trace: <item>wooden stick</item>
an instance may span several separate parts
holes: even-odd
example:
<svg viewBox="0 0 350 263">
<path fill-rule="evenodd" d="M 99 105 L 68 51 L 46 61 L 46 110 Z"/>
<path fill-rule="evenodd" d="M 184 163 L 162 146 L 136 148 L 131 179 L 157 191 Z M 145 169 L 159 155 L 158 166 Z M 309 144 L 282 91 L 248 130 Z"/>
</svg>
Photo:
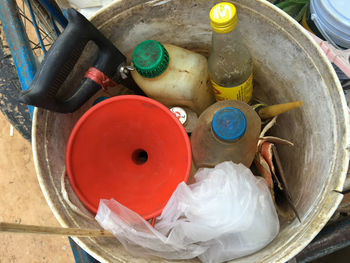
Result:
<svg viewBox="0 0 350 263">
<path fill-rule="evenodd" d="M 41 234 L 61 235 L 68 236 L 74 236 L 97 237 L 115 237 L 111 232 L 105 230 L 95 229 L 84 229 L 74 228 L 52 227 L 45 226 L 29 225 L 25 225 L 12 223 L 8 223 L 0 222 L 0 232 L 24 233 Z"/>
</svg>

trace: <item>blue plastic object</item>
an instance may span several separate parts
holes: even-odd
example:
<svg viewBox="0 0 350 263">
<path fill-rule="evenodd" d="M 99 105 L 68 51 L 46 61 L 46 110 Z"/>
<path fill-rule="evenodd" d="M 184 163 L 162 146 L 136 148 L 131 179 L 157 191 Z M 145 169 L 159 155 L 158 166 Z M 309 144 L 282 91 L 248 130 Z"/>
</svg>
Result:
<svg viewBox="0 0 350 263">
<path fill-rule="evenodd" d="M 102 96 L 100 97 L 99 97 L 93 102 L 92 106 L 93 106 L 109 98 L 110 97 Z"/>
<path fill-rule="evenodd" d="M 68 237 L 71 247 L 74 257 L 76 263 L 99 263 L 99 261 L 98 261 L 91 256 L 85 251 L 77 245 L 71 237 Z"/>
<path fill-rule="evenodd" d="M 217 137 L 223 140 L 227 141 L 231 141 L 239 139 L 245 132 L 247 124 L 246 119 L 243 113 L 239 110 L 235 108 L 231 107 L 226 107 L 215 113 L 212 122 L 212 127 L 214 132 Z"/>
<path fill-rule="evenodd" d="M 37 68 L 35 60 L 26 34 L 17 10 L 17 6 L 15 1 L 9 0 L 0 0 L 0 18 L 11 52 L 21 85 L 23 90 L 27 90 L 29 87 L 34 77 Z M 29 109 L 31 116 L 33 111 L 33 107 L 29 105 Z"/>
</svg>

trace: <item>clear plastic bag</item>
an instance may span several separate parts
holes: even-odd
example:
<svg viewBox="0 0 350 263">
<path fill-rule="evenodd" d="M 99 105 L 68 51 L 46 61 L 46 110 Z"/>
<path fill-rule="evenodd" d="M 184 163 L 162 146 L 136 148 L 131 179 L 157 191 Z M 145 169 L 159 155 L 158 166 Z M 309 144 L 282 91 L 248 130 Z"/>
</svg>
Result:
<svg viewBox="0 0 350 263">
<path fill-rule="evenodd" d="M 216 263 L 244 256 L 259 250 L 272 241 L 279 231 L 279 220 L 270 193 L 263 178 L 254 176 L 248 168 L 241 164 L 235 164 L 231 162 L 224 162 L 211 169 L 207 168 L 200 169 L 195 175 L 196 183 L 189 185 L 183 183 L 179 184 L 153 228 L 148 222 L 135 213 L 114 200 L 101 200 L 96 219 L 102 227 L 112 232 L 130 253 L 136 256 L 157 256 L 169 259 L 186 259 L 198 256 L 202 262 Z"/>
</svg>

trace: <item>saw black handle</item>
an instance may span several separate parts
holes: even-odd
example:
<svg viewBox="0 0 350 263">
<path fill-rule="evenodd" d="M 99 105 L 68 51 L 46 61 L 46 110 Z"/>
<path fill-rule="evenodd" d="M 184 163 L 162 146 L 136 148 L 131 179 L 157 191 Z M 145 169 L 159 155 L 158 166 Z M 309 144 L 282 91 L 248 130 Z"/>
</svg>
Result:
<svg viewBox="0 0 350 263">
<path fill-rule="evenodd" d="M 110 78 L 115 80 L 119 77 L 118 67 L 126 62 L 125 56 L 100 32 L 82 15 L 74 9 L 68 9 L 68 24 L 64 31 L 57 39 L 47 53 L 28 90 L 21 93 L 20 101 L 27 104 L 57 112 L 66 113 L 73 112 L 79 108 L 92 96 L 101 88 L 97 83 L 90 79 L 84 77 L 77 88 L 76 87 L 66 99 L 62 100 L 57 99 L 57 94 L 69 74 L 73 69 L 88 42 L 92 41 L 98 46 L 98 54 L 93 66 Z"/>
</svg>

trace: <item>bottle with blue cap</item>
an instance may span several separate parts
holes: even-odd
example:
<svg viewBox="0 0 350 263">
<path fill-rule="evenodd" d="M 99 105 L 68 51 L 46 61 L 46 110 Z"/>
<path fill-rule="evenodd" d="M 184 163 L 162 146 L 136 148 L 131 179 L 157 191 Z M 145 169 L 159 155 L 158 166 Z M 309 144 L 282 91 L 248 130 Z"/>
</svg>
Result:
<svg viewBox="0 0 350 263">
<path fill-rule="evenodd" d="M 199 118 L 196 127 L 192 133 L 191 140 L 193 159 L 196 168 L 205 167 L 213 167 L 217 164 L 226 161 L 232 161 L 235 163 L 241 163 L 248 167 L 251 165 L 257 150 L 257 144 L 261 128 L 261 122 L 260 118 L 254 109 L 246 103 L 235 100 L 228 100 L 218 102 L 212 105 L 203 112 Z"/>
</svg>

